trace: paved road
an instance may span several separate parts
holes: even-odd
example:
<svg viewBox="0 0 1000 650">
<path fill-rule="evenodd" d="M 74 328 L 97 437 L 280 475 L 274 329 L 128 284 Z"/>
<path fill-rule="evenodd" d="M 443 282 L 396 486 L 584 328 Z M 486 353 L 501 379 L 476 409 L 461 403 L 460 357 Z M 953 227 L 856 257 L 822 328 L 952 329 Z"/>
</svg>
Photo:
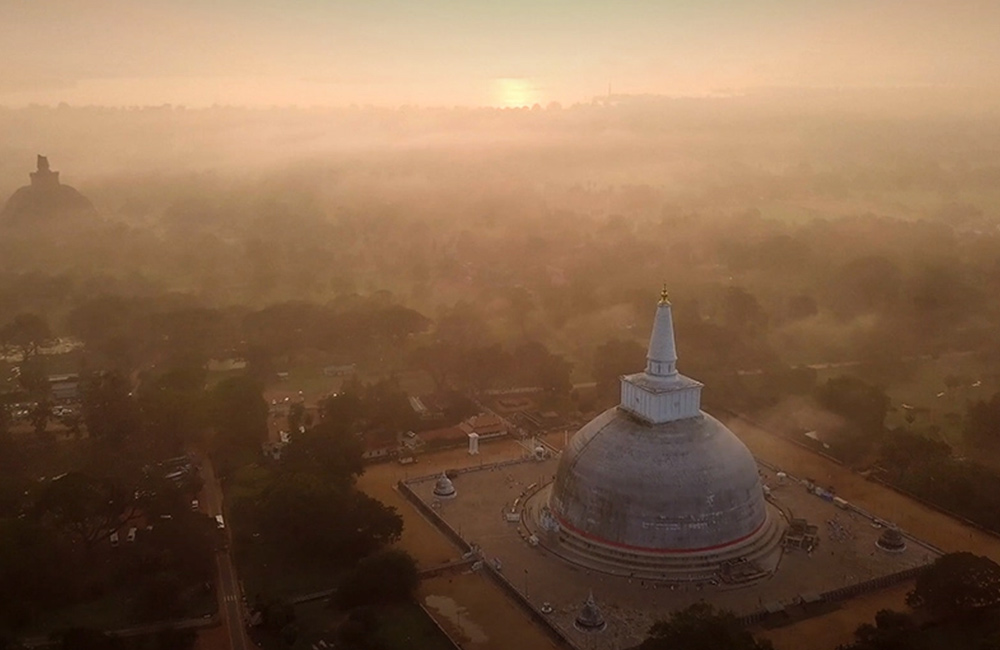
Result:
<svg viewBox="0 0 1000 650">
<path fill-rule="evenodd" d="M 221 619 L 229 637 L 229 645 L 232 650 L 250 650 L 256 647 L 246 635 L 244 610 L 239 582 L 229 548 L 230 532 L 228 525 L 224 533 L 227 541 L 226 548 L 217 552 L 218 577 L 219 611 Z M 223 512 L 223 493 L 212 466 L 207 456 L 199 455 L 204 486 L 201 505 L 205 513 L 212 517 Z"/>
</svg>

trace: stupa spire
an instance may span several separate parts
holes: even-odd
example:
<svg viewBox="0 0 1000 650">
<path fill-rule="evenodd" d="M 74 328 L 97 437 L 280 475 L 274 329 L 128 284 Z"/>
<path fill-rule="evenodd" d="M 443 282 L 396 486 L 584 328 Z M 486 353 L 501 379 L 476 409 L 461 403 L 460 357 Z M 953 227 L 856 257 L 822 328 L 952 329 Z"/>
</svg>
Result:
<svg viewBox="0 0 1000 650">
<path fill-rule="evenodd" d="M 656 377 L 673 377 L 677 375 L 676 363 L 677 358 L 672 317 L 672 308 L 665 284 L 657 306 L 647 357 L 646 374 Z"/>
</svg>

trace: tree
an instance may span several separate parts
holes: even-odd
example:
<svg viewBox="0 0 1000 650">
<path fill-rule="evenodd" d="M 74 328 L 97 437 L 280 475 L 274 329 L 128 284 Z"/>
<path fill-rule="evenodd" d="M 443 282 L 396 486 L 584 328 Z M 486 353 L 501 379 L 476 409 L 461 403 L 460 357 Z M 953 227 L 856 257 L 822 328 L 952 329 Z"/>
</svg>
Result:
<svg viewBox="0 0 1000 650">
<path fill-rule="evenodd" d="M 18 367 L 18 382 L 22 389 L 23 389 L 31 395 L 40 398 L 48 397 L 49 392 L 49 385 L 46 368 L 46 358 L 40 355 L 36 355 L 24 359 Z"/>
<path fill-rule="evenodd" d="M 52 339 L 52 334 L 46 321 L 38 315 L 29 313 L 23 313 L 15 316 L 12 321 L 0 327 L 0 346 L 7 352 L 16 352 L 21 355 L 22 361 L 26 361 L 36 355 L 39 348 L 50 343 Z"/>
<path fill-rule="evenodd" d="M 120 444 L 136 432 L 140 424 L 138 407 L 132 397 L 129 380 L 117 371 L 94 373 L 84 385 L 82 411 L 88 434 L 92 437 Z"/>
<path fill-rule="evenodd" d="M 37 401 L 35 405 L 31 410 L 29 417 L 34 431 L 36 435 L 42 435 L 46 431 L 51 413 L 51 402 L 46 398 L 42 398 Z"/>
<path fill-rule="evenodd" d="M 181 596 L 183 585 L 177 575 L 169 571 L 162 571 L 153 575 L 144 582 L 140 602 L 141 614 L 151 617 L 166 618 L 174 617 L 181 613 Z"/>
<path fill-rule="evenodd" d="M 768 317 L 755 296 L 742 287 L 729 287 L 724 294 L 722 302 L 722 314 L 723 322 L 727 329 L 746 333 L 751 339 L 765 332 L 768 322 Z"/>
<path fill-rule="evenodd" d="M 282 599 L 264 599 L 258 595 L 255 604 L 255 610 L 261 612 L 263 625 L 267 628 L 275 631 L 279 631 L 294 623 L 296 618 L 294 605 Z"/>
<path fill-rule="evenodd" d="M 969 441 L 978 444 L 995 445 L 1000 442 L 1000 391 L 987 401 L 979 400 L 969 403 L 964 426 L 964 434 Z"/>
<path fill-rule="evenodd" d="M 909 650 L 915 646 L 919 629 L 911 616 L 907 614 L 890 610 L 879 610 L 875 617 L 875 625 L 866 623 L 859 626 L 855 632 L 856 641 L 849 646 L 849 650 Z"/>
<path fill-rule="evenodd" d="M 799 320 L 813 316 L 817 314 L 819 310 L 815 299 L 810 296 L 801 294 L 791 297 L 788 301 L 787 312 L 787 316 L 791 321 Z"/>
<path fill-rule="evenodd" d="M 292 433 L 298 433 L 304 424 L 306 410 L 303 402 L 292 402 L 289 407 L 287 417 L 287 425 Z"/>
<path fill-rule="evenodd" d="M 330 433 L 353 433 L 355 425 L 365 412 L 361 394 L 363 389 L 360 384 L 352 385 L 348 384 L 338 393 L 322 399 L 319 403 L 320 424 Z"/>
<path fill-rule="evenodd" d="M 341 429 L 329 420 L 325 420 L 303 433 L 295 435 L 290 443 L 283 451 L 280 466 L 283 473 L 309 473 L 322 477 L 329 485 L 353 486 L 355 478 L 361 475 L 364 469 L 360 439 L 355 434 Z"/>
<path fill-rule="evenodd" d="M 468 349 L 482 342 L 484 335 L 489 329 L 481 309 L 475 305 L 464 301 L 460 301 L 444 312 L 437 322 L 436 329 L 437 340 L 456 349 Z"/>
<path fill-rule="evenodd" d="M 209 420 L 215 429 L 219 448 L 243 451 L 257 451 L 268 435 L 267 420 L 269 411 L 267 403 L 264 399 L 260 385 L 249 377 L 240 376 L 223 380 L 212 389 L 209 396 Z"/>
<path fill-rule="evenodd" d="M 396 378 L 392 377 L 365 386 L 362 402 L 363 410 L 363 417 L 368 429 L 381 429 L 389 431 L 401 432 L 409 430 L 417 425 L 418 418 L 409 401 L 407 394 L 402 389 Z"/>
<path fill-rule="evenodd" d="M 277 544 L 295 549 L 300 554 L 311 557 L 336 557 L 348 562 L 364 556 L 399 539 L 402 529 L 402 519 L 395 510 L 349 486 L 333 484 L 324 477 L 306 473 L 282 474 L 269 485 L 260 499 L 248 512 L 257 519 L 257 527 Z"/>
<path fill-rule="evenodd" d="M 907 604 L 917 609 L 923 609 L 940 618 L 962 618 L 1000 605 L 1000 566 L 988 558 L 967 552 L 957 552 L 941 556 L 918 576 L 914 590 L 907 595 Z"/>
<path fill-rule="evenodd" d="M 127 371 L 132 368 L 139 350 L 147 344 L 150 337 L 148 327 L 139 321 L 138 299 L 128 299 L 117 296 L 100 296 L 84 302 L 71 311 L 67 319 L 70 331 L 84 342 L 88 351 L 97 352 L 111 361 L 120 369 Z"/>
<path fill-rule="evenodd" d="M 842 267 L 836 275 L 838 281 L 833 286 L 833 307 L 836 312 L 844 316 L 851 316 L 874 311 L 887 311 L 899 297 L 902 285 L 902 274 L 897 264 L 892 260 L 879 256 L 866 256 L 853 259 Z"/>
<path fill-rule="evenodd" d="M 72 472 L 49 482 L 43 490 L 35 507 L 38 514 L 51 520 L 55 525 L 81 541 L 89 551 L 97 542 L 108 538 L 110 534 L 138 516 L 138 509 L 130 493 L 121 485 L 109 480 L 96 479 L 79 472 Z"/>
<path fill-rule="evenodd" d="M 561 396 L 568 395 L 572 387 L 570 379 L 571 364 L 559 355 L 552 354 L 543 343 L 531 341 L 519 345 L 512 354 L 512 360 L 515 376 L 522 382 L 531 386 L 540 386 L 548 395 Z"/>
<path fill-rule="evenodd" d="M 140 572 L 144 576 L 159 572 L 168 574 L 180 580 L 182 584 L 199 584 L 211 580 L 215 572 L 215 549 L 218 533 L 214 519 L 200 512 L 192 512 L 186 509 L 173 511 L 171 519 L 159 521 L 152 530 L 143 532 L 144 559 Z"/>
<path fill-rule="evenodd" d="M 879 453 L 880 458 L 888 467 L 901 469 L 901 470 L 929 464 L 944 464 L 951 456 L 951 448 L 946 442 L 934 440 L 904 428 L 896 428 L 891 431 L 884 441 Z"/>
<path fill-rule="evenodd" d="M 463 383 L 476 391 L 480 391 L 500 383 L 506 380 L 511 381 L 511 372 L 515 365 L 511 355 L 504 350 L 498 343 L 487 346 L 477 346 L 460 351 L 455 364 L 455 371 Z"/>
<path fill-rule="evenodd" d="M 732 612 L 715 610 L 713 606 L 703 602 L 699 602 L 673 614 L 669 620 L 657 622 L 651 627 L 648 638 L 639 646 L 639 650 L 674 650 L 680 648 L 687 650 L 771 650 L 772 646 L 769 641 L 756 639 L 745 630 Z"/>
<path fill-rule="evenodd" d="M 150 325 L 156 346 L 165 357 L 185 365 L 200 366 L 207 362 L 214 350 L 222 346 L 219 342 L 225 338 L 225 324 L 223 316 L 219 310 L 197 307 L 188 307 L 151 314 Z"/>
<path fill-rule="evenodd" d="M 41 522 L 37 516 L 16 517 L 0 517 L 0 585 L 4 585 L 4 597 L 0 599 L 0 629 L 22 629 L 38 611 L 51 609 L 66 603 L 82 591 L 83 584 L 80 555 L 71 543 L 60 535 L 58 530 Z"/>
<path fill-rule="evenodd" d="M 204 381 L 206 374 L 204 369 L 197 367 L 176 368 L 153 380 L 143 383 L 139 391 L 137 400 L 141 416 L 143 430 L 149 442 L 165 455 L 175 455 L 180 452 L 186 442 L 197 440 L 206 425 Z"/>
<path fill-rule="evenodd" d="M 405 551 L 398 549 L 387 549 L 369 556 L 359 561 L 354 569 L 347 574 L 339 586 L 337 598 L 342 607 L 350 607 L 385 605 L 405 602 L 411 599 L 419 582 L 418 574 L 415 560 Z"/>
<path fill-rule="evenodd" d="M 354 648 L 367 650 L 380 648 L 374 640 L 379 631 L 379 622 L 373 609 L 369 607 L 359 607 L 351 610 L 346 619 L 337 627 L 337 638 L 344 648 Z"/>
<path fill-rule="evenodd" d="M 865 433 L 878 434 L 882 432 L 890 401 L 883 390 L 852 376 L 839 376 L 828 380 L 820 387 L 817 397 L 823 406 L 853 422 Z"/>
<path fill-rule="evenodd" d="M 277 375 L 277 370 L 272 356 L 266 348 L 260 345 L 250 345 L 243 354 L 247 363 L 246 374 L 262 385 L 266 385 L 273 381 Z"/>
<path fill-rule="evenodd" d="M 6 400 L 4 395 L 0 395 L 0 449 L 4 449 L 4 447 L 9 441 L 10 431 L 10 427 L 12 423 L 12 417 L 9 405 Z"/>
<path fill-rule="evenodd" d="M 527 327 L 528 315 L 536 309 L 535 299 L 530 291 L 522 286 L 516 286 L 510 288 L 505 292 L 509 307 L 509 311 L 512 319 L 517 326 L 522 336 L 526 335 Z"/>
<path fill-rule="evenodd" d="M 363 329 L 360 334 L 370 336 L 378 336 L 390 342 L 397 342 L 410 335 L 426 331 L 431 324 L 430 320 L 418 312 L 399 305 L 391 305 L 366 314 L 363 310 L 359 315 Z"/>
<path fill-rule="evenodd" d="M 598 394 L 604 397 L 609 398 L 617 394 L 619 387 L 619 377 L 628 373 L 638 372 L 645 367 L 646 350 L 635 341 L 629 340 L 612 339 L 599 346 L 595 352 L 593 365 Z"/>
<path fill-rule="evenodd" d="M 436 390 L 440 392 L 448 390 L 449 378 L 454 375 L 461 356 L 455 346 L 442 342 L 436 342 L 429 345 L 416 348 L 411 354 L 411 362 L 418 368 L 425 371 L 431 378 L 435 385 Z"/>
</svg>

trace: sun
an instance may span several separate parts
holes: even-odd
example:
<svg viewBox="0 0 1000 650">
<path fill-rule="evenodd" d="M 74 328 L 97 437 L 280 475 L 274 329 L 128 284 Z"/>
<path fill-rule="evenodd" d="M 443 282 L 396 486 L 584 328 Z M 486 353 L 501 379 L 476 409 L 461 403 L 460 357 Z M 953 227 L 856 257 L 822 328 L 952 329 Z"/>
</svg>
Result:
<svg viewBox="0 0 1000 650">
<path fill-rule="evenodd" d="M 538 95 L 536 87 L 526 78 L 495 78 L 492 83 L 492 93 L 494 105 L 511 108 L 515 107 L 530 106 L 538 102 Z"/>
</svg>

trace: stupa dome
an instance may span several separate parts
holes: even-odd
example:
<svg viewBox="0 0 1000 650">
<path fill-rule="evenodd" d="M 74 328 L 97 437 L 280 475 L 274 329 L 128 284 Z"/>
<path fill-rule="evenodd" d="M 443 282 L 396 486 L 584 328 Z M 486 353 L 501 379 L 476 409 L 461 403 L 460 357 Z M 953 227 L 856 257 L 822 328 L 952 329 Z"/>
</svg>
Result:
<svg viewBox="0 0 1000 650">
<path fill-rule="evenodd" d="M 48 219 L 81 214 L 94 214 L 95 210 L 91 202 L 74 188 L 60 183 L 59 172 L 51 170 L 47 157 L 39 155 L 37 159 L 37 170 L 29 174 L 31 184 L 20 188 L 11 195 L 0 214 L 0 220 L 15 223 L 31 224 L 40 219 Z"/>
<path fill-rule="evenodd" d="M 576 434 L 560 460 L 549 507 L 561 526 L 591 541 L 642 551 L 683 551 L 708 550 L 744 540 L 760 529 L 768 515 L 756 464 L 745 445 L 719 421 L 706 414 L 660 424 L 646 423 L 617 406 L 596 417 Z"/>
</svg>

